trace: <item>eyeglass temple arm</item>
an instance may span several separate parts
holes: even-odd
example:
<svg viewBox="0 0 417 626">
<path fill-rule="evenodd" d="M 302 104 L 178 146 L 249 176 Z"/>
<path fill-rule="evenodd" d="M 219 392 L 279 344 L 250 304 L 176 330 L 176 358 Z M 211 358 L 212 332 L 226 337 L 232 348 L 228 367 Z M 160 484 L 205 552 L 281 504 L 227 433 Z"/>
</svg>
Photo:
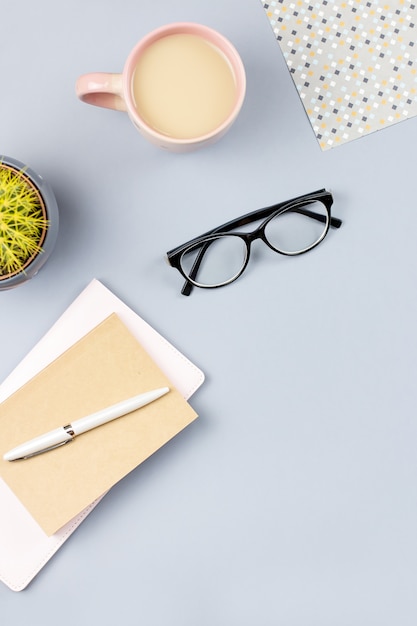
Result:
<svg viewBox="0 0 417 626">
<path fill-rule="evenodd" d="M 197 255 L 192 267 L 190 273 L 189 272 L 190 277 L 194 279 L 196 277 L 202 261 L 206 252 L 210 245 L 211 245 L 212 241 L 209 241 L 204 243 L 201 248 Z M 185 280 L 185 281 L 181 290 L 181 294 L 188 296 L 191 292 L 194 286 L 189 280 Z"/>
<path fill-rule="evenodd" d="M 307 209 L 294 208 L 293 211 L 300 213 L 317 221 L 324 223 L 326 222 L 326 216 L 316 213 Z M 339 228 L 343 223 L 341 219 L 332 216 L 331 215 L 329 225 L 334 228 Z"/>
<path fill-rule="evenodd" d="M 205 233 L 198 238 L 216 234 L 231 230 L 237 227 L 242 226 L 266 217 L 275 210 L 276 210 L 290 203 L 285 202 L 252 212 L 238 219 L 233 220 L 223 225 Z M 194 279 L 197 275 L 199 269 L 204 256 L 211 242 L 206 242 L 197 255 L 190 272 L 190 277 Z M 325 223 L 327 218 L 323 215 L 303 208 L 294 208 L 293 211 L 299 213 L 316 220 Z M 186 280 L 181 290 L 181 294 L 189 296 L 194 286 L 190 281 Z M 340 228 L 342 221 L 338 218 L 330 217 L 330 226 L 334 228 Z"/>
</svg>

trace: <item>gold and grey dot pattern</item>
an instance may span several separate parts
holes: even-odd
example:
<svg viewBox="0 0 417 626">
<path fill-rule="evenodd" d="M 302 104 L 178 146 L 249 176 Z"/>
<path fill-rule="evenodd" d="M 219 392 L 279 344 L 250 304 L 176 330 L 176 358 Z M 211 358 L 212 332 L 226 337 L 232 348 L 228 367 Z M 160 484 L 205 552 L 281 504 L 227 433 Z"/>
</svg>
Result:
<svg viewBox="0 0 417 626">
<path fill-rule="evenodd" d="M 413 116 L 417 115 L 417 2 L 408 0 L 381 1 L 377 0 L 321 0 L 316 2 L 309 0 L 273 0 L 262 3 L 268 17 L 321 148 L 325 150 L 355 139 Z"/>
</svg>

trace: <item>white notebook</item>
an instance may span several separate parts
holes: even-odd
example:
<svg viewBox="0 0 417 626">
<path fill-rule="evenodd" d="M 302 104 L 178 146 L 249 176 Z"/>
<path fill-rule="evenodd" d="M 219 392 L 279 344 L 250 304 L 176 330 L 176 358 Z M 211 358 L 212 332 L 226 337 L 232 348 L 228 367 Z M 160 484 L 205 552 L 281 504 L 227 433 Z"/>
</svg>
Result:
<svg viewBox="0 0 417 626">
<path fill-rule="evenodd" d="M 0 386 L 0 403 L 4 400 L 112 313 L 116 313 L 127 327 L 187 400 L 204 381 L 204 374 L 171 344 L 97 280 L 93 280 L 69 307 L 48 332 L 30 352 Z M 11 590 L 18 591 L 24 589 L 83 520 L 90 513 L 101 498 L 94 502 L 52 536 L 48 537 L 33 519 L 4 481 L 0 479 L 0 578 Z"/>
</svg>

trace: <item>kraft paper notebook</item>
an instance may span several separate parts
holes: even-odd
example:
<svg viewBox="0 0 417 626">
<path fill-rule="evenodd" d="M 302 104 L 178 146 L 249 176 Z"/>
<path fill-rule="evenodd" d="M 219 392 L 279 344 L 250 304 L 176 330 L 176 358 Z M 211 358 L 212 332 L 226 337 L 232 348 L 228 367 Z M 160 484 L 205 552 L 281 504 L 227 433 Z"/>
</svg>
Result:
<svg viewBox="0 0 417 626">
<path fill-rule="evenodd" d="M 6 482 L 0 479 L 0 579 L 13 590 L 18 591 L 24 588 L 94 507 L 111 485 L 122 475 L 128 472 L 172 436 L 196 416 L 189 406 L 183 413 L 185 403 L 183 399 L 191 396 L 204 380 L 202 372 L 98 281 L 94 279 L 52 328 L 0 387 L 0 401 L 5 401 L 3 406 L 24 400 L 25 390 L 40 381 L 61 366 L 65 369 L 65 362 L 73 354 L 83 361 L 83 345 L 88 347 L 89 354 L 92 342 L 100 354 L 103 348 L 99 341 L 109 342 L 114 347 L 114 340 L 125 342 L 132 353 L 129 358 L 130 365 L 137 366 L 136 359 L 143 359 L 143 348 L 154 363 L 154 370 L 146 368 L 152 380 L 144 379 L 143 384 L 148 385 L 168 379 L 173 390 L 164 398 L 180 408 L 174 423 L 166 431 L 165 426 L 156 429 L 158 441 L 153 441 L 148 449 L 135 450 L 133 455 L 127 455 L 128 461 L 124 468 L 117 467 L 116 474 L 97 484 L 94 474 L 82 497 L 80 493 L 76 493 L 76 501 L 71 501 L 62 518 L 57 518 L 44 503 L 40 511 L 33 510 L 31 515 Z M 17 484 L 11 480 L 12 487 L 17 490 L 27 506 L 33 507 L 25 487 L 25 481 Z M 45 457 L 37 469 L 38 479 L 42 480 L 42 464 L 46 463 Z M 139 428 L 148 428 L 146 421 L 152 416 L 149 412 Z M 73 443 L 63 448 L 72 448 L 71 455 L 79 454 Z M 60 529 L 49 537 L 47 533 L 56 527 Z M 22 474 L 28 470 L 24 468 L 25 460 L 22 464 Z M 89 445 L 86 438 L 82 446 Z M 120 354 L 126 354 L 125 346 Z M 62 519 L 67 521 L 60 527 Z M 135 346 L 140 344 L 138 353 Z M 36 522 L 33 514 L 39 518 Z"/>
</svg>

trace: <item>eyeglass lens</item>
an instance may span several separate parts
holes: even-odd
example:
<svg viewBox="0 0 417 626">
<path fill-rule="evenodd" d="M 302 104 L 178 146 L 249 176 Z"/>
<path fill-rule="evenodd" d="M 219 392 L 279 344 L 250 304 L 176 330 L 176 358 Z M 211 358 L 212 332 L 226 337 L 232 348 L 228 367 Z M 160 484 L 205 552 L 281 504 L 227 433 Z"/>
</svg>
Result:
<svg viewBox="0 0 417 626">
<path fill-rule="evenodd" d="M 304 211 L 316 214 L 319 218 L 314 218 L 299 211 L 295 210 L 289 210 L 279 214 L 270 220 L 267 224 L 265 230 L 265 237 L 274 249 L 283 253 L 290 254 L 296 254 L 312 247 L 322 238 L 326 231 L 328 224 L 328 214 L 325 206 L 320 201 L 316 201 L 304 207 Z"/>
<path fill-rule="evenodd" d="M 245 242 L 239 237 L 231 235 L 226 235 L 210 238 L 202 244 L 198 244 L 188 249 L 181 257 L 181 266 L 186 276 L 191 277 L 194 283 L 203 286 L 214 286 L 226 284 L 235 279 L 242 269 L 246 261 L 247 255 L 247 250 Z M 195 262 L 199 265 L 197 272 L 194 267 Z"/>
</svg>

